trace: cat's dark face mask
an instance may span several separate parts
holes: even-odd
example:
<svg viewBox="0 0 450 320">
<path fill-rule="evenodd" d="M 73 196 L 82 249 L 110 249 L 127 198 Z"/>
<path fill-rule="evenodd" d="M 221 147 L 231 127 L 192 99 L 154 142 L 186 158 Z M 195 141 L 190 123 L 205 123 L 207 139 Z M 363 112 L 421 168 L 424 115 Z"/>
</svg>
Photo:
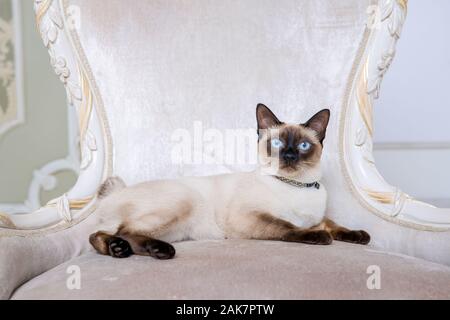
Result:
<svg viewBox="0 0 450 320">
<path fill-rule="evenodd" d="M 265 106 L 260 104 L 257 108 L 258 131 L 259 137 L 259 158 L 262 166 L 265 167 L 269 166 L 276 174 L 289 177 L 298 177 L 302 175 L 307 175 L 308 171 L 318 167 L 320 163 L 325 135 L 330 116 L 330 112 L 327 108 L 313 116 L 310 120 L 303 124 L 287 124 L 282 122 Z"/>
</svg>

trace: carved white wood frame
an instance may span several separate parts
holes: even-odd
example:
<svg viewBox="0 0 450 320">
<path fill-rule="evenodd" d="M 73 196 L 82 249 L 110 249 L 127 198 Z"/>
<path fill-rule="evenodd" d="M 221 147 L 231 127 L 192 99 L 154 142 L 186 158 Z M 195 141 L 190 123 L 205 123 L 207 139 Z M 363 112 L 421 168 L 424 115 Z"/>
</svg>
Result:
<svg viewBox="0 0 450 320">
<path fill-rule="evenodd" d="M 341 162 L 347 182 L 362 205 L 381 218 L 416 229 L 437 231 L 450 229 L 450 209 L 441 209 L 413 199 L 395 187 L 387 183 L 376 169 L 372 153 L 373 143 L 372 137 L 373 133 L 372 111 L 374 100 L 378 97 L 382 80 L 392 61 L 407 11 L 407 0 L 380 0 L 374 2 L 372 18 L 365 33 L 367 42 L 361 57 L 361 62 L 349 86 L 341 116 Z M 103 106 L 88 65 L 78 41 L 77 31 L 68 25 L 67 0 L 35 0 L 37 22 L 45 44 L 48 48 L 55 68 L 66 88 L 69 101 L 77 111 L 79 119 L 83 165 L 77 182 L 73 189 L 69 192 L 33 214 L 8 218 L 0 215 L 0 223 L 18 228 L 40 228 L 60 222 L 69 226 L 71 220 L 81 217 L 92 209 L 94 201 L 92 197 L 100 183 L 111 171 L 111 149 L 109 133 L 103 111 Z"/>
<path fill-rule="evenodd" d="M 341 133 L 342 137 L 341 142 L 341 158 L 346 177 L 356 196 L 365 207 L 375 214 L 389 221 L 417 229 L 435 231 L 446 230 L 450 229 L 450 209 L 442 209 L 414 199 L 403 192 L 398 188 L 386 182 L 376 168 L 373 153 L 373 103 L 379 97 L 380 87 L 383 77 L 389 68 L 396 52 L 396 44 L 400 37 L 407 12 L 407 0 L 381 0 L 373 8 L 368 31 L 367 44 L 351 88 L 342 116 Z"/>
<path fill-rule="evenodd" d="M 43 207 L 29 214 L 12 215 L 0 214 L 0 226 L 22 230 L 35 230 L 57 225 L 69 226 L 90 212 L 94 208 L 96 190 L 103 180 L 110 172 L 108 153 L 109 139 L 105 118 L 100 110 L 101 101 L 96 93 L 89 67 L 79 47 L 77 34 L 75 30 L 76 24 L 68 14 L 68 7 L 66 1 L 60 0 L 34 0 L 37 25 L 44 43 L 48 50 L 53 68 L 58 76 L 65 86 L 68 100 L 69 108 L 75 108 L 78 120 L 78 131 L 81 154 L 81 162 L 79 168 L 79 176 L 75 185 L 70 191 L 58 198 L 51 201 Z"/>
</svg>

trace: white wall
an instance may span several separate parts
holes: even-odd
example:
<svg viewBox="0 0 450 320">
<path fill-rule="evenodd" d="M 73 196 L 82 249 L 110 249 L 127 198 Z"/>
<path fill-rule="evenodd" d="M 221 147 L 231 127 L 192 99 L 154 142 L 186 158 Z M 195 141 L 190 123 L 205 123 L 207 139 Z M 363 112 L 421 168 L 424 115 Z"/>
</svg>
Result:
<svg viewBox="0 0 450 320">
<path fill-rule="evenodd" d="M 380 98 L 375 107 L 376 149 L 375 155 L 379 169 L 389 182 L 400 187 L 408 193 L 422 199 L 432 199 L 439 205 L 444 201 L 450 206 L 450 41 L 450 20 L 447 16 L 450 12 L 450 0 L 409 0 L 408 15 L 397 50 L 397 55 L 389 71 L 385 77 Z"/>
</svg>

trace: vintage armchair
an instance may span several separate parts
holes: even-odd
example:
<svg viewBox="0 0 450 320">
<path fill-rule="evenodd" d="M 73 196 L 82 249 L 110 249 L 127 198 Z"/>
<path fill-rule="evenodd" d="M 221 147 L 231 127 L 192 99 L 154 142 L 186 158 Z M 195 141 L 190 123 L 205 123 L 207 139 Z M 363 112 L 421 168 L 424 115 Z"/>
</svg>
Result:
<svg viewBox="0 0 450 320">
<path fill-rule="evenodd" d="M 450 209 L 440 209 L 414 199 L 387 183 L 377 171 L 372 153 L 372 108 L 379 94 L 382 80 L 391 63 L 407 12 L 407 0 L 249 0 L 217 1 L 109 0 L 107 4 L 101 0 L 34 0 L 37 23 L 55 71 L 66 87 L 70 108 L 77 109 L 82 160 L 78 181 L 70 191 L 29 215 L 0 215 L 0 297 L 4 299 L 51 298 L 337 298 L 450 298 L 450 214 Z M 96 189 L 108 176 L 117 175 L 130 184 L 146 180 L 191 175 L 202 175 L 250 169 L 249 164 L 172 164 L 171 159 L 171 136 L 177 128 L 192 131 L 196 120 L 204 127 L 222 130 L 255 127 L 254 108 L 259 101 L 267 104 L 284 119 L 300 122 L 323 107 L 330 107 L 332 115 L 324 150 L 324 182 L 329 192 L 328 215 L 349 227 L 368 230 L 373 239 L 369 247 L 337 243 L 324 247 L 261 241 L 201 241 L 176 244 L 177 258 L 170 261 L 158 261 L 142 256 L 121 260 L 95 254 L 88 244 L 88 235 L 95 230 Z M 70 266 L 78 266 L 81 273 L 81 289 L 70 290 L 65 286 Z M 382 290 L 370 290 L 367 280 L 373 268 L 380 268 Z"/>
</svg>

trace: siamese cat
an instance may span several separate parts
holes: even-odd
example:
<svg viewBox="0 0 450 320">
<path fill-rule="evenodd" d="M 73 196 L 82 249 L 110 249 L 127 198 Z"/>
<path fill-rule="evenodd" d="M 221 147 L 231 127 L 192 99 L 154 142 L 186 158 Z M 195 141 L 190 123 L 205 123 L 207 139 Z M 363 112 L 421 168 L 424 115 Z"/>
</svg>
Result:
<svg viewBox="0 0 450 320">
<path fill-rule="evenodd" d="M 256 111 L 259 137 L 258 145 L 260 162 L 259 168 L 253 172 L 229 174 L 205 177 L 191 177 L 179 179 L 147 182 L 128 187 L 118 178 L 110 178 L 99 188 L 98 225 L 99 231 L 90 236 L 90 243 L 99 253 L 122 259 L 133 254 L 150 256 L 160 259 L 169 259 L 175 257 L 175 249 L 169 242 L 206 239 L 256 239 L 293 242 L 322 245 L 329 245 L 335 240 L 361 244 L 368 244 L 371 238 L 367 232 L 350 230 L 340 226 L 325 217 L 327 194 L 324 186 L 320 184 L 321 174 L 320 161 L 330 112 L 327 108 L 319 112 L 304 124 L 289 124 L 282 122 L 264 104 L 259 104 Z"/>
</svg>

